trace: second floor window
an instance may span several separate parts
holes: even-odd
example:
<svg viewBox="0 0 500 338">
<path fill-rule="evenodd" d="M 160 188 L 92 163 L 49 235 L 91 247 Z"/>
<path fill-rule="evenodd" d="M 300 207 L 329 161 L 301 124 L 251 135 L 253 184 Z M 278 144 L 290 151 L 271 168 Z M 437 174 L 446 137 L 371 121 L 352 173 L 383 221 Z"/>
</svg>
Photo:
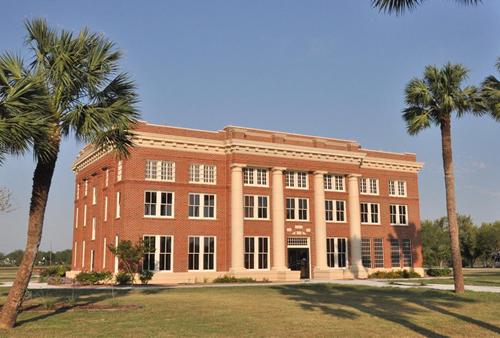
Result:
<svg viewBox="0 0 500 338">
<path fill-rule="evenodd" d="M 288 188 L 307 189 L 308 187 L 308 177 L 307 172 L 291 171 L 287 171 L 285 174 L 285 179 L 286 187 Z"/>
<path fill-rule="evenodd" d="M 378 189 L 379 184 L 378 179 L 372 178 L 361 178 L 360 181 L 360 193 L 362 194 L 373 195 L 377 195 L 379 194 Z"/>
<path fill-rule="evenodd" d="M 344 176 L 327 174 L 325 175 L 324 176 L 324 189 L 328 191 L 345 191 Z"/>
<path fill-rule="evenodd" d="M 345 222 L 345 201 L 339 200 L 325 200 L 325 213 L 326 213 L 325 217 L 326 221 L 337 222 Z"/>
<path fill-rule="evenodd" d="M 408 216 L 407 218 L 408 209 L 406 205 L 392 205 L 392 204 L 388 207 L 390 207 L 390 224 L 393 225 L 408 225 Z"/>
<path fill-rule="evenodd" d="M 405 197 L 406 195 L 406 181 L 395 181 L 391 180 L 390 182 L 389 180 L 389 195 L 392 196 L 396 196 Z"/>
<path fill-rule="evenodd" d="M 216 184 L 216 165 L 196 164 L 191 164 L 189 170 L 189 182 L 191 183 L 214 184 Z"/>
<path fill-rule="evenodd" d="M 361 214 L 361 223 L 370 224 L 379 224 L 379 204 L 373 203 L 362 203 L 360 204 Z"/>
<path fill-rule="evenodd" d="M 269 199 L 268 196 L 244 195 L 244 217 L 247 218 L 264 219 L 268 219 L 268 203 Z"/>
<path fill-rule="evenodd" d="M 123 165 L 123 161 L 121 160 L 119 160 L 117 164 L 117 171 L 116 180 L 117 182 L 122 180 Z"/>
<path fill-rule="evenodd" d="M 216 215 L 215 207 L 216 201 L 216 196 L 213 194 L 207 194 L 189 193 L 189 204 L 188 208 L 189 214 L 189 218 L 198 218 L 215 219 Z"/>
<path fill-rule="evenodd" d="M 152 191 L 145 191 L 144 208 L 144 215 L 152 217 L 173 217 L 173 213 L 174 197 L 172 192 Z"/>
<path fill-rule="evenodd" d="M 243 168 L 243 171 L 244 185 L 251 186 L 268 186 L 268 178 L 267 169 L 257 168 Z"/>
<path fill-rule="evenodd" d="M 166 181 L 171 182 L 175 181 L 175 163 L 170 161 L 146 160 L 146 166 L 145 179 L 147 180 L 162 181 Z"/>
<path fill-rule="evenodd" d="M 287 220 L 309 220 L 308 205 L 308 198 L 286 198 L 286 216 Z"/>
<path fill-rule="evenodd" d="M 93 186 L 92 191 L 92 203 L 94 206 L 97 202 L 97 195 L 96 188 L 97 187 Z"/>
</svg>

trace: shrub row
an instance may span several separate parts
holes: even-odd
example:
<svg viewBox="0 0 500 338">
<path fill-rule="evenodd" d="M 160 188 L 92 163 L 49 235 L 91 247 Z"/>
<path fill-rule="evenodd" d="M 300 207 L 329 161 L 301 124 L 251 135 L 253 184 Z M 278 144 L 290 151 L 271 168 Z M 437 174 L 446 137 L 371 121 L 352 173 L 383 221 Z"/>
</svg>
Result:
<svg viewBox="0 0 500 338">
<path fill-rule="evenodd" d="M 256 282 L 256 280 L 252 278 L 248 277 L 242 278 L 237 278 L 233 276 L 223 275 L 225 276 L 215 278 L 213 281 L 213 283 L 252 283 Z"/>
<path fill-rule="evenodd" d="M 442 276 L 450 276 L 452 271 L 450 268 L 430 268 L 426 270 L 426 274 L 429 276 L 435 277 Z"/>
<path fill-rule="evenodd" d="M 94 285 L 102 283 L 106 281 L 111 280 L 112 276 L 112 272 L 81 272 L 75 276 L 75 280 L 80 284 L 87 285 Z"/>
<path fill-rule="evenodd" d="M 421 277 L 420 274 L 419 274 L 412 270 L 395 270 L 393 271 L 378 271 L 373 273 L 369 275 L 369 278 L 380 279 L 388 279 L 407 278 L 417 278 Z"/>
</svg>

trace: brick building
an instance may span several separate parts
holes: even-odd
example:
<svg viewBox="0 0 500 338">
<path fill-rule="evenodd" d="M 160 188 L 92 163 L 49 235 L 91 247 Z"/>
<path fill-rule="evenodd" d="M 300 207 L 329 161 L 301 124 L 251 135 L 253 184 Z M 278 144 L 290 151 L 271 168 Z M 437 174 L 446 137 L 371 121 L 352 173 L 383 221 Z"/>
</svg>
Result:
<svg viewBox="0 0 500 338">
<path fill-rule="evenodd" d="M 106 247 L 119 241 L 144 239 L 151 249 L 144 256 L 143 268 L 155 271 L 154 282 L 191 282 L 207 280 L 226 274 L 273 280 L 297 280 L 301 278 L 327 279 L 334 278 L 365 278 L 371 271 L 410 268 L 421 273 L 422 269 L 418 183 L 418 172 L 422 167 L 414 154 L 367 150 L 352 141 L 230 126 L 216 132 L 162 126 L 140 122 L 135 131 L 135 145 L 128 159 L 118 160 L 111 153 L 99 152 L 88 146 L 81 151 L 73 165 L 76 179 L 72 274 L 82 271 L 118 271 L 119 263 Z"/>
</svg>

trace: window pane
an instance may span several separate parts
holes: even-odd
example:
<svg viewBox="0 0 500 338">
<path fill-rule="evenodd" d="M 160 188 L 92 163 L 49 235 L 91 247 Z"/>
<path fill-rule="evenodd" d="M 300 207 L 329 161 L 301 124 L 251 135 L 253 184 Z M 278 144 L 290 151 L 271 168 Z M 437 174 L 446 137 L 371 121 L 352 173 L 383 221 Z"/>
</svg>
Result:
<svg viewBox="0 0 500 338">
<path fill-rule="evenodd" d="M 362 261 L 363 266 L 367 268 L 371 268 L 371 252 L 370 239 L 362 239 L 361 245 Z"/>
</svg>

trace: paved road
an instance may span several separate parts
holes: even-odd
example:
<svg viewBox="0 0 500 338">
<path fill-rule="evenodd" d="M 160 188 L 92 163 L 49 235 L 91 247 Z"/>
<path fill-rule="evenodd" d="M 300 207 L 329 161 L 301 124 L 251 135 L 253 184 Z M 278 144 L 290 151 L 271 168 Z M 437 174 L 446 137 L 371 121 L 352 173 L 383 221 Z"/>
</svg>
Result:
<svg viewBox="0 0 500 338">
<path fill-rule="evenodd" d="M 314 280 L 297 282 L 277 283 L 267 283 L 217 284 L 198 284 L 176 285 L 159 285 L 135 286 L 134 289 L 157 289 L 180 288 L 199 288 L 206 287 L 255 286 L 286 285 L 319 284 L 327 283 L 331 284 L 360 286 L 379 287 L 414 288 L 418 288 L 442 290 L 453 290 L 454 286 L 450 284 L 435 284 L 419 285 L 417 281 L 413 281 L 397 282 L 393 284 L 386 280 L 376 280 L 369 279 L 365 280 Z M 467 291 L 500 293 L 500 287 L 486 286 L 478 286 L 466 285 L 465 288 Z M 71 285 L 56 286 L 43 283 L 30 282 L 29 289 L 58 289 L 71 288 Z M 86 286 L 77 288 L 81 289 L 94 290 L 105 289 L 109 289 L 109 286 Z M 0 283 L 0 287 L 12 287 L 12 282 Z M 131 289 L 131 287 L 118 287 L 121 289 Z"/>
</svg>

